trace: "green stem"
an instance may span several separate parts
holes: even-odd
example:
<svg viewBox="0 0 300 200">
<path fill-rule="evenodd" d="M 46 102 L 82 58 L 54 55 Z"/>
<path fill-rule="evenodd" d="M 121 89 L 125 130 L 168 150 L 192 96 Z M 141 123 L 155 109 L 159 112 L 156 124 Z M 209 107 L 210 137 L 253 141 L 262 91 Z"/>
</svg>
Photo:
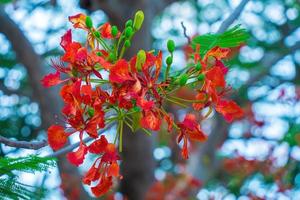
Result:
<svg viewBox="0 0 300 200">
<path fill-rule="evenodd" d="M 188 108 L 188 106 L 179 102 L 176 101 L 172 99 L 166 98 L 165 97 L 166 100 L 178 105 L 185 108 Z"/>
</svg>

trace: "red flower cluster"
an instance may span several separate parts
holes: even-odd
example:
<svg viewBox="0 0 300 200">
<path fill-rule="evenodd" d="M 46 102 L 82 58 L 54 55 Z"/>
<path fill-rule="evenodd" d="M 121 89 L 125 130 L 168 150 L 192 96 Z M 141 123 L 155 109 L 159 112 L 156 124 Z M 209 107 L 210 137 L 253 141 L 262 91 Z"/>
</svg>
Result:
<svg viewBox="0 0 300 200">
<path fill-rule="evenodd" d="M 81 29 L 87 32 L 86 45 L 73 41 L 71 29 L 62 36 L 60 44 L 64 51 L 59 61 L 52 62 L 56 72 L 43 77 L 42 84 L 47 87 L 63 83 L 60 94 L 65 104 L 62 110 L 66 127 L 59 125 L 52 125 L 48 130 L 48 140 L 51 147 L 55 150 L 62 148 L 66 143 L 69 136 L 75 134 L 79 135 L 80 144 L 77 150 L 67 154 L 68 161 L 77 166 L 83 163 L 87 152 L 99 155 L 84 177 L 83 182 L 92 186 L 93 193 L 97 196 L 105 194 L 113 184 L 113 178 L 119 178 L 119 158 L 116 146 L 117 144 L 122 152 L 122 133 L 124 124 L 134 131 L 137 127 L 146 132 L 159 130 L 164 120 L 168 125 L 168 132 L 178 131 L 178 144 L 183 140 L 182 156 L 188 159 L 188 140 L 193 140 L 202 142 L 206 140 L 206 136 L 201 129 L 197 115 L 198 111 L 206 107 L 213 107 L 224 116 L 227 121 L 231 121 L 242 116 L 243 112 L 233 101 L 223 99 L 227 89 L 224 77 L 228 69 L 220 61 L 225 58 L 230 50 L 216 47 L 211 50 L 201 59 L 198 48 L 190 55 L 195 58 L 192 67 L 187 67 L 187 72 L 179 76 L 172 76 L 169 72 L 173 57 L 174 41 L 168 41 L 168 49 L 171 55 L 167 60 L 167 69 L 163 72 L 162 52 L 146 52 L 142 49 L 131 60 L 125 60 L 123 56 L 126 49 L 130 47 L 132 37 L 140 28 L 144 17 L 142 12 L 138 10 L 133 21 L 129 20 L 126 24 L 124 31 L 119 32 L 117 27 L 106 23 L 94 29 L 91 18 L 82 14 L 75 15 L 69 18 L 75 29 Z M 195 113 L 187 114 L 182 122 L 174 122 L 172 115 L 165 111 L 164 106 L 166 101 L 185 107 L 189 104 L 195 108 Z M 192 82 L 195 86 L 193 90 L 197 92 L 193 101 L 174 96 L 174 92 L 191 82 L 196 76 L 197 80 Z M 116 122 L 117 128 L 114 143 L 109 143 L 105 136 L 98 133 L 108 125 Z M 89 145 L 83 141 L 84 134 L 95 140 Z M 108 72 L 108 78 L 104 77 L 103 72 Z M 62 79 L 61 74 L 65 74 L 67 78 Z M 165 74 L 164 79 L 161 74 Z"/>
</svg>

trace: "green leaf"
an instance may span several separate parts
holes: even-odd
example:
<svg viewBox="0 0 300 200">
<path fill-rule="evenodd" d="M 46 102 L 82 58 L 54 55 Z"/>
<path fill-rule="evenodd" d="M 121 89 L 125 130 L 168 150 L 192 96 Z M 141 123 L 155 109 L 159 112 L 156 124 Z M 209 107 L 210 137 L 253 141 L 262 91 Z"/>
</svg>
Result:
<svg viewBox="0 0 300 200">
<path fill-rule="evenodd" d="M 45 171 L 52 167 L 56 166 L 56 162 L 54 158 L 46 158 L 35 156 L 29 156 L 27 157 L 13 158 L 5 157 L 0 159 L 0 173 L 1 175 L 9 173 L 14 170 L 25 172 L 33 173 L 37 171 L 40 172 Z"/>
<path fill-rule="evenodd" d="M 202 35 L 195 37 L 192 41 L 192 47 L 195 48 L 197 44 L 200 44 L 200 54 L 203 55 L 209 50 L 217 46 L 221 47 L 222 48 L 229 48 L 236 47 L 246 42 L 249 37 L 250 37 L 248 32 L 243 28 L 242 29 L 240 25 L 236 25 L 236 26 L 232 28 L 221 34 L 208 34 Z"/>
</svg>

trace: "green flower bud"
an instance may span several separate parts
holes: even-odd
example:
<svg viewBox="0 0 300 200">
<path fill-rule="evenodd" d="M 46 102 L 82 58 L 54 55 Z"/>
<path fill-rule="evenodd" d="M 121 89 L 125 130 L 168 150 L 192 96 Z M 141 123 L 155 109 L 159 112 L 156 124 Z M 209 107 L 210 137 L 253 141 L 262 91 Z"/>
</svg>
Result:
<svg viewBox="0 0 300 200">
<path fill-rule="evenodd" d="M 197 63 L 195 67 L 196 70 L 199 71 L 202 69 L 202 65 L 199 63 Z"/>
<path fill-rule="evenodd" d="M 87 28 L 91 29 L 93 27 L 93 23 L 91 18 L 89 17 L 91 16 L 86 16 L 85 25 L 86 23 Z"/>
<path fill-rule="evenodd" d="M 138 71 L 141 71 L 142 67 L 144 64 L 146 60 L 146 52 L 143 50 L 139 50 L 138 54 L 137 52 L 136 68 Z"/>
<path fill-rule="evenodd" d="M 111 31 L 112 36 L 115 37 L 116 37 L 118 33 L 118 29 L 117 26 L 112 26 Z"/>
<path fill-rule="evenodd" d="M 131 44 L 130 40 L 126 40 L 124 43 L 125 48 L 129 48 L 131 45 Z"/>
<path fill-rule="evenodd" d="M 132 36 L 133 32 L 133 31 L 132 27 L 127 27 L 125 30 L 125 34 L 126 38 L 130 38 Z"/>
<path fill-rule="evenodd" d="M 140 29 L 143 23 L 144 19 L 144 15 L 143 11 L 140 10 L 136 12 L 134 19 L 133 26 L 134 30 L 136 30 L 136 31 Z"/>
<path fill-rule="evenodd" d="M 175 42 L 172 40 L 168 40 L 167 45 L 168 51 L 171 53 L 173 53 L 175 49 Z"/>
<path fill-rule="evenodd" d="M 100 38 L 100 36 L 101 36 L 99 31 L 95 31 L 94 33 L 95 37 Z"/>
<path fill-rule="evenodd" d="M 180 86 L 184 86 L 188 80 L 188 75 L 186 74 L 182 74 L 179 78 L 179 82 Z"/>
<path fill-rule="evenodd" d="M 93 117 L 95 113 L 95 110 L 91 107 L 89 107 L 87 111 L 88 115 L 91 117 Z"/>
<path fill-rule="evenodd" d="M 201 74 L 197 77 L 198 81 L 203 81 L 205 79 L 205 75 L 203 74 Z"/>
<path fill-rule="evenodd" d="M 168 56 L 166 60 L 166 63 L 168 66 L 172 64 L 173 60 L 172 56 Z"/>
<path fill-rule="evenodd" d="M 102 52 L 97 52 L 96 55 L 98 56 L 102 56 L 103 55 Z"/>
<path fill-rule="evenodd" d="M 131 27 L 133 23 L 133 21 L 131 19 L 129 20 L 125 23 L 125 27 Z"/>
<path fill-rule="evenodd" d="M 116 57 L 114 53 L 109 53 L 109 60 L 111 61 L 115 61 L 116 59 Z"/>
</svg>

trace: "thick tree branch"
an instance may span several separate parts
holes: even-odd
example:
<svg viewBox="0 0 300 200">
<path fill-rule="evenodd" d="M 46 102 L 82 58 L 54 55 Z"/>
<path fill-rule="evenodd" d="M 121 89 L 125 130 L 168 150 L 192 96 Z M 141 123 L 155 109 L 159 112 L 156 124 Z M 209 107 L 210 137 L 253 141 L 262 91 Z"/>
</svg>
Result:
<svg viewBox="0 0 300 200">
<path fill-rule="evenodd" d="M 229 16 L 228 18 L 223 21 L 218 31 L 216 32 L 221 33 L 225 32 L 236 19 L 239 18 L 240 15 L 246 5 L 249 1 L 250 0 L 242 0 L 240 3 Z"/>
<path fill-rule="evenodd" d="M 0 136 L 0 143 L 7 145 L 7 146 L 19 148 L 30 149 L 37 150 L 44 147 L 48 145 L 47 141 L 46 140 L 38 141 L 30 141 L 32 142 L 24 141 L 20 141 L 12 140 L 2 136 Z"/>
</svg>

